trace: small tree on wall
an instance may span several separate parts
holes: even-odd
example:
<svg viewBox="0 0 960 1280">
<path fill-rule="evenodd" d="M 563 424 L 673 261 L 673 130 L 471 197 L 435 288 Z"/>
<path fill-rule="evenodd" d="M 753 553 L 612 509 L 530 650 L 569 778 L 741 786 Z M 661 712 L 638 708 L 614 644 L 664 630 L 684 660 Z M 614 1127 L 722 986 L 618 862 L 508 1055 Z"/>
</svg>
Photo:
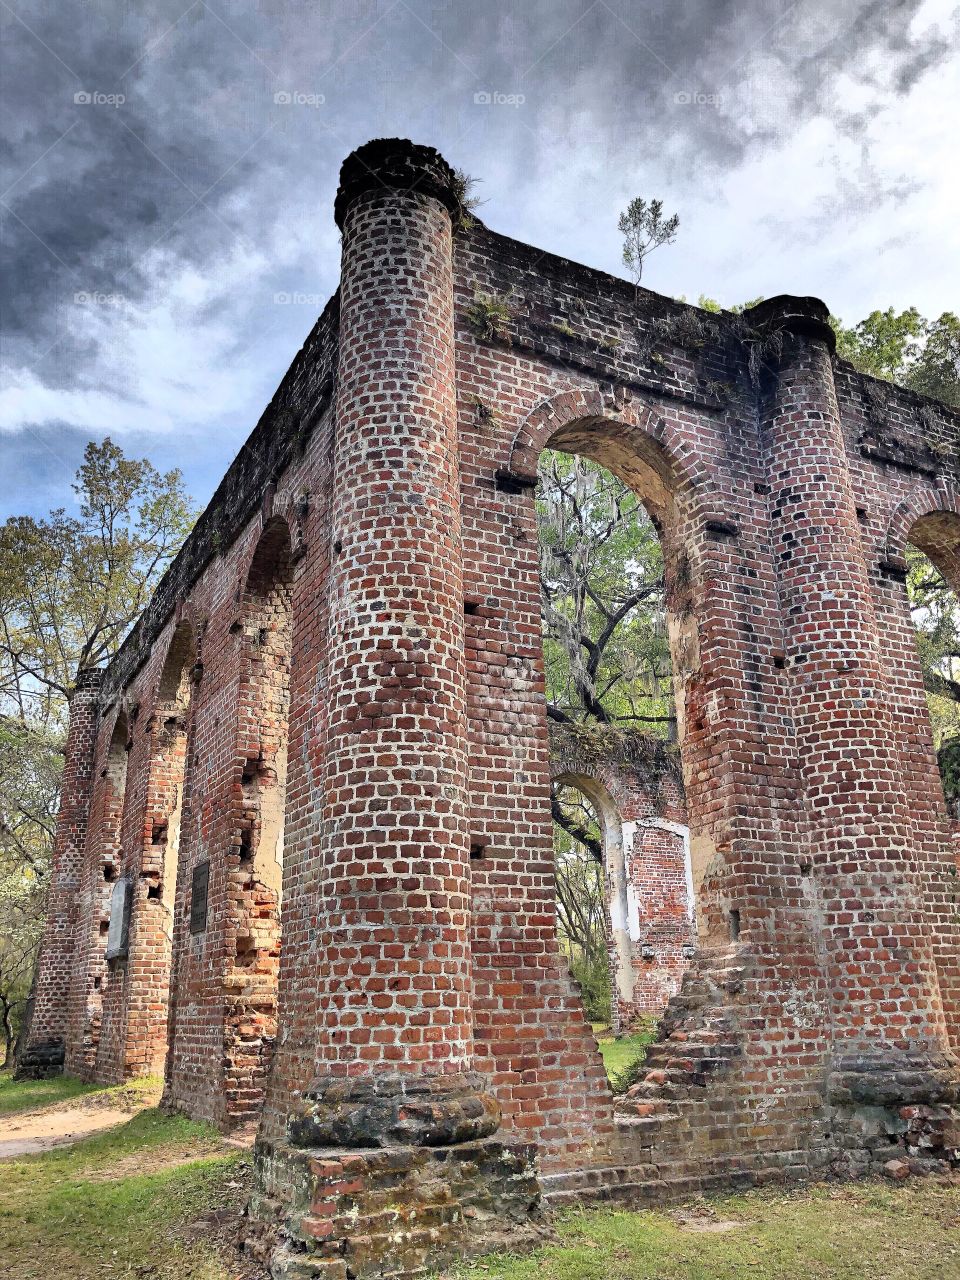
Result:
<svg viewBox="0 0 960 1280">
<path fill-rule="evenodd" d="M 675 241 L 679 223 L 679 215 L 664 216 L 662 201 L 657 199 L 648 201 L 641 197 L 634 197 L 619 218 L 618 227 L 623 238 L 622 261 L 634 278 L 635 286 L 639 288 L 646 258 L 656 249 Z"/>
</svg>

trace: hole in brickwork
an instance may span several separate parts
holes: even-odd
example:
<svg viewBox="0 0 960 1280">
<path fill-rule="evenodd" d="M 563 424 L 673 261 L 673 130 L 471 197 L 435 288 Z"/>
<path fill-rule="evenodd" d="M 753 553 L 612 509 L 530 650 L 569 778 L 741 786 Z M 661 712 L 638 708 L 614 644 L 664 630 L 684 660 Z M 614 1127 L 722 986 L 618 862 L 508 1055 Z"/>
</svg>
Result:
<svg viewBox="0 0 960 1280">
<path fill-rule="evenodd" d="M 739 939 L 741 931 L 741 922 L 740 911 L 737 909 L 731 909 L 728 916 L 730 937 L 734 942 Z"/>
<path fill-rule="evenodd" d="M 227 1073 L 239 1083 L 227 1086 L 226 1108 L 232 1116 L 254 1112 L 263 1086 L 276 1033 L 276 985 L 279 955 L 291 646 L 291 543 L 286 523 L 278 517 L 267 522 L 252 559 L 242 596 L 242 667 L 239 751 L 243 760 L 233 834 L 239 862 L 231 877 L 232 960 L 225 977 L 226 1026 L 225 1052 L 228 1063 L 236 1061 L 236 1068 Z"/>
<path fill-rule="evenodd" d="M 479 613 L 480 605 L 478 601 L 472 600 L 464 600 L 464 614 L 468 616 L 475 616 Z"/>
<path fill-rule="evenodd" d="M 483 859 L 486 853 L 486 844 L 479 842 L 473 842 L 470 846 L 470 856 L 471 860 L 475 861 Z"/>
<path fill-rule="evenodd" d="M 95 918 L 85 923 L 90 941 L 89 950 L 80 962 L 85 963 L 89 994 L 86 1006 L 81 1038 L 84 1067 L 94 1069 L 102 1020 L 102 977 L 107 971 L 106 953 L 109 935 L 112 896 L 122 858 L 121 838 L 130 744 L 129 718 L 121 708 L 114 721 L 105 765 L 101 773 L 99 809 L 99 827 L 94 831 L 97 841 L 87 872 Z"/>
<path fill-rule="evenodd" d="M 162 1073 L 167 1045 L 168 1020 L 166 1007 L 169 995 L 173 919 L 188 763 L 195 753 L 187 750 L 192 723 L 192 709 L 202 671 L 196 635 L 190 622 L 183 620 L 174 627 L 157 686 L 155 703 L 147 723 L 150 757 L 147 776 L 147 811 L 150 823 L 147 847 L 140 852 L 139 873 L 146 883 L 145 900 L 149 905 L 149 969 L 136 963 L 138 957 L 131 953 L 129 999 L 146 1007 L 140 1035 L 143 1054 L 148 1070 Z M 130 933 L 133 947 L 138 947 L 139 932 Z"/>
</svg>

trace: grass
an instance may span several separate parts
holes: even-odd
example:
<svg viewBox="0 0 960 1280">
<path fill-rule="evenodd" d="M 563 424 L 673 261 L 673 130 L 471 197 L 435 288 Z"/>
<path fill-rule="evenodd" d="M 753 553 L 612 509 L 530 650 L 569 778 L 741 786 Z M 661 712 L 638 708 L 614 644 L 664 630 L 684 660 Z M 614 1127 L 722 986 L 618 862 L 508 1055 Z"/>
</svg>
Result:
<svg viewBox="0 0 960 1280">
<path fill-rule="evenodd" d="M 904 1185 L 869 1183 L 846 1186 L 822 1186 L 789 1192 L 758 1192 L 716 1199 L 677 1212 L 595 1212 L 572 1215 L 559 1223 L 560 1242 L 525 1257 L 490 1256 L 475 1265 L 447 1273 L 458 1280 L 894 1280 L 956 1280 L 960 1275 L 960 1183 L 947 1188 L 924 1179 Z"/>
<path fill-rule="evenodd" d="M 8 1115 L 74 1099 L 95 1090 L 97 1086 L 88 1085 L 70 1077 L 59 1076 L 43 1080 L 29 1080 L 15 1081 L 9 1072 L 3 1071 L 0 1075 L 0 1115 Z"/>
<path fill-rule="evenodd" d="M 142 1111 L 126 1123 L 68 1147 L 37 1156 L 3 1162 L 0 1171 L 0 1276 L 28 1280 L 100 1280 L 104 1277 L 135 1280 L 231 1280 L 238 1275 L 237 1257 L 224 1256 L 222 1223 L 234 1220 L 245 1202 L 249 1157 L 226 1147 L 212 1128 L 150 1110 Z"/>
<path fill-rule="evenodd" d="M 644 1061 L 648 1045 L 655 1039 L 656 1019 L 652 1017 L 643 1020 L 632 1035 L 615 1038 L 604 1028 L 594 1028 L 598 1036 L 598 1041 L 608 1078 L 615 1089 L 640 1064 Z"/>
<path fill-rule="evenodd" d="M 948 1186 L 919 1178 L 901 1186 L 882 1182 L 758 1192 L 717 1198 L 680 1209 L 642 1212 L 598 1211 L 571 1214 L 557 1223 L 557 1240 L 528 1256 L 493 1256 L 446 1273 L 457 1280 L 960 1280 L 960 1178 Z M 0 1164 L 0 1277 L 35 1280 L 252 1280 L 253 1273 L 236 1249 L 239 1218 L 248 1191 L 249 1156 L 226 1147 L 212 1128 L 149 1108 L 118 1127 L 56 1151 Z M 29 1096 L 24 1085 L 3 1080 L 6 1101 Z M 43 1082 L 49 1099 L 61 1102 L 50 1081 Z"/>
</svg>

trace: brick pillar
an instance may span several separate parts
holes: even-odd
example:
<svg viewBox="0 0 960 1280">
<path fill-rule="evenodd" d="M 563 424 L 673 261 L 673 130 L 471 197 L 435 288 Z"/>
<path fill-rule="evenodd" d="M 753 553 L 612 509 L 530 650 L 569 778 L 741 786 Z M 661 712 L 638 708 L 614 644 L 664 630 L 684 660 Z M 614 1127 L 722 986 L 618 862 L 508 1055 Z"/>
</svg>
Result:
<svg viewBox="0 0 960 1280">
<path fill-rule="evenodd" d="M 16 1076 L 31 1078 L 59 1074 L 64 1065 L 69 987 L 74 965 L 75 908 L 80 894 L 84 844 L 92 789 L 91 773 L 98 718 L 97 698 L 103 672 L 97 668 L 80 671 L 71 697 L 59 811 L 54 841 L 47 918 L 31 995 L 28 1016 L 17 1059 Z"/>
<path fill-rule="evenodd" d="M 831 357 L 834 341 L 826 306 L 817 299 L 777 297 L 750 310 L 745 318 L 779 367 L 762 396 L 761 426 L 770 492 L 769 501 L 796 746 L 804 788 L 806 842 L 797 853 L 820 913 L 822 957 L 830 992 L 833 1050 L 830 1099 L 839 1105 L 933 1101 L 942 1096 L 947 1073 L 945 1026 L 929 936 L 925 926 L 906 796 L 880 656 L 879 637 L 833 381 Z"/>
<path fill-rule="evenodd" d="M 372 1258 L 389 1261 L 390 1274 L 405 1275 L 483 1246 L 482 1231 L 464 1210 L 465 1203 L 490 1203 L 522 1238 L 539 1195 L 529 1147 L 497 1140 L 501 1109 L 472 1065 L 469 836 L 467 798 L 464 619 L 454 361 L 451 213 L 456 209 L 453 172 L 435 151 L 393 138 L 366 145 L 345 161 L 334 213 L 343 233 L 338 383 L 330 531 L 329 638 L 322 690 L 326 729 L 321 825 L 302 891 L 315 894 L 316 1075 L 288 1120 L 285 1141 L 258 1143 L 253 1221 L 281 1215 L 300 1275 L 343 1274 L 336 1266 L 373 1275 Z M 290 1247 L 282 1242 L 273 1254 L 271 1275 L 285 1275 Z M 284 1053 L 284 1007 L 280 1007 L 279 1054 Z M 387 1223 L 385 1202 L 404 1206 Z"/>
<path fill-rule="evenodd" d="M 336 444 L 332 509 L 327 765 L 323 839 L 323 934 L 327 963 L 322 963 L 317 1070 L 335 1075 L 391 1070 L 417 1074 L 458 1073 L 470 1067 L 469 843 L 466 790 L 463 611 L 453 338 L 451 172 L 436 152 L 387 142 L 365 146 L 345 163 L 335 211 L 343 238 Z"/>
</svg>

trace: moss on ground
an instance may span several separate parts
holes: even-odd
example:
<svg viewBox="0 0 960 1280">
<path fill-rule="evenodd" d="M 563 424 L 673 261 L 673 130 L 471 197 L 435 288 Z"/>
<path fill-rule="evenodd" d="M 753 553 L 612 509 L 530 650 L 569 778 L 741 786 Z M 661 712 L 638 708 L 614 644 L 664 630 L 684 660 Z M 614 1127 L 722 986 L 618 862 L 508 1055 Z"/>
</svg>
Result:
<svg viewBox="0 0 960 1280">
<path fill-rule="evenodd" d="M 523 1258 L 489 1257 L 475 1265 L 446 1273 L 457 1280 L 894 1280 L 956 1280 L 960 1275 L 960 1182 L 947 1187 L 926 1179 L 903 1185 L 869 1183 L 844 1186 L 821 1186 L 785 1193 L 759 1192 L 717 1199 L 669 1212 L 590 1212 L 570 1216 L 559 1224 L 560 1243 Z"/>
</svg>

